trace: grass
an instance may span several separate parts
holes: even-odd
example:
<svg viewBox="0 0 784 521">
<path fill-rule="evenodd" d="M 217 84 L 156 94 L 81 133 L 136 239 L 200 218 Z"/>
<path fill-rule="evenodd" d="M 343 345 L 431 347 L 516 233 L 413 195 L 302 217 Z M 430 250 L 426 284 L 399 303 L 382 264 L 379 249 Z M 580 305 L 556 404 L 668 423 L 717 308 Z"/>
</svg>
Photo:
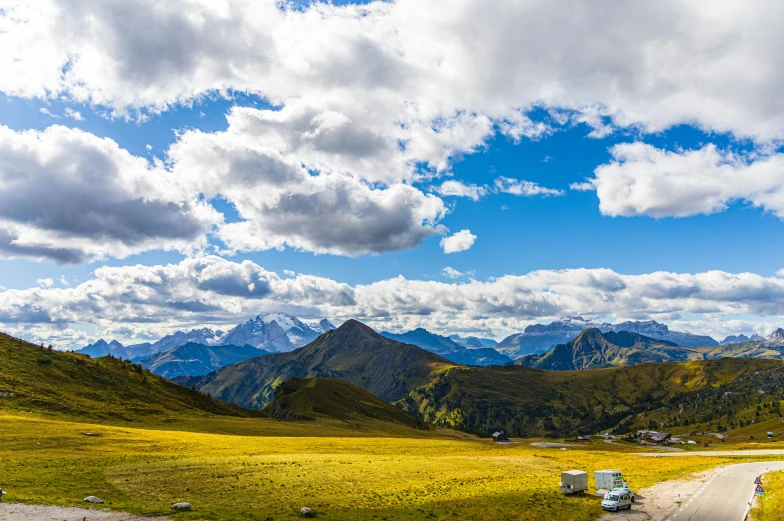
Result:
<svg viewBox="0 0 784 521">
<path fill-rule="evenodd" d="M 351 431 L 352 437 L 336 423 L 308 422 L 279 422 L 269 419 L 221 418 L 223 431 L 247 435 L 253 427 L 257 436 L 143 429 L 78 423 L 30 417 L 0 415 L 0 485 L 9 492 L 6 501 L 45 504 L 85 506 L 81 499 L 92 494 L 102 498 L 109 508 L 143 514 L 169 514 L 172 502 L 189 501 L 194 505 L 194 512 L 172 514 L 172 519 L 205 520 L 293 520 L 304 505 L 314 509 L 323 520 L 507 519 L 588 521 L 601 515 L 596 497 L 564 497 L 557 490 L 561 471 L 577 468 L 589 471 L 591 487 L 594 469 L 621 468 L 632 486 L 637 489 L 723 463 L 732 459 L 695 457 L 638 459 L 624 447 L 601 443 L 589 444 L 583 449 L 564 451 L 529 446 L 528 442 L 502 447 L 481 439 L 459 439 L 437 432 L 406 429 L 395 434 Z M 85 436 L 84 432 L 100 433 L 99 437 Z"/>
<path fill-rule="evenodd" d="M 751 512 L 752 518 L 756 521 L 781 521 L 784 516 L 784 471 L 780 472 L 772 472 L 764 476 L 762 485 L 765 491 L 764 495 L 759 497 L 755 507 Z"/>
</svg>

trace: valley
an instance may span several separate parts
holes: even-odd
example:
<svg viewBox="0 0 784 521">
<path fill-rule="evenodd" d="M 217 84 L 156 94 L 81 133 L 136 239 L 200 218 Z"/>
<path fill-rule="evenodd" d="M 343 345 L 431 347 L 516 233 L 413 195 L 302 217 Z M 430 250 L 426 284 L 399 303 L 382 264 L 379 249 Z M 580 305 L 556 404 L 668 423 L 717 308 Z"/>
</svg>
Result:
<svg viewBox="0 0 784 521">
<path fill-rule="evenodd" d="M 700 348 L 685 347 L 632 332 L 605 332 L 591 328 L 547 353 L 524 358 L 537 368 L 518 364 L 480 366 L 459 364 L 425 349 L 384 336 L 358 321 L 351 320 L 292 351 L 266 353 L 255 346 L 188 344 L 151 356 L 162 367 L 180 374 L 169 381 L 140 364 L 106 355 L 95 359 L 79 353 L 57 351 L 0 335 L 0 459 L 0 484 L 11 502 L 84 507 L 85 496 L 96 495 L 105 502 L 98 507 L 137 514 L 199 520 L 241 519 L 280 520 L 300 518 L 299 509 L 306 506 L 327 519 L 449 519 L 592 520 L 600 517 L 599 503 L 590 497 L 567 497 L 557 492 L 560 471 L 571 468 L 597 469 L 623 467 L 624 475 L 637 489 L 739 460 L 765 461 L 784 457 L 754 452 L 761 448 L 783 448 L 780 401 L 784 398 L 784 361 L 761 358 L 724 358 L 703 361 L 704 349 L 743 349 L 744 343 Z M 684 447 L 680 458 L 653 458 L 637 464 L 638 453 L 649 451 L 623 435 L 654 427 L 700 443 Z M 596 436 L 579 445 L 571 441 L 563 448 L 531 445 L 611 431 L 617 435 L 611 444 Z M 217 369 L 205 375 L 187 376 L 188 366 L 202 359 L 215 361 Z M 489 435 L 500 428 L 513 437 L 510 444 L 491 443 Z M 192 511 L 172 514 L 171 505 L 182 500 L 192 504 Z M 221 364 L 222 353 L 247 359 Z M 451 353 L 461 351 L 444 341 Z"/>
<path fill-rule="evenodd" d="M 645 464 L 637 463 L 631 449 L 597 442 L 575 450 L 537 448 L 525 443 L 500 446 L 483 439 L 460 438 L 448 431 L 429 433 L 410 429 L 405 433 L 367 432 L 350 436 L 321 422 L 305 421 L 308 436 L 292 436 L 272 431 L 260 436 L 242 435 L 244 426 L 236 433 L 222 434 L 109 426 L 4 415 L 0 416 L 0 456 L 5 464 L 0 469 L 0 482 L 8 493 L 4 501 L 84 507 L 83 497 L 94 494 L 106 502 L 98 507 L 147 515 L 171 515 L 171 504 L 184 500 L 193 504 L 193 511 L 174 514 L 173 519 L 216 520 L 298 520 L 300 508 L 307 506 L 325 519 L 352 520 L 466 519 L 479 521 L 496 518 L 542 521 L 552 520 L 587 521 L 599 518 L 601 511 L 596 498 L 563 496 L 557 489 L 561 469 L 577 468 L 594 469 L 621 467 L 632 486 L 640 488 L 733 461 L 725 456 L 646 459 Z M 84 436 L 86 430 L 101 436 Z"/>
</svg>

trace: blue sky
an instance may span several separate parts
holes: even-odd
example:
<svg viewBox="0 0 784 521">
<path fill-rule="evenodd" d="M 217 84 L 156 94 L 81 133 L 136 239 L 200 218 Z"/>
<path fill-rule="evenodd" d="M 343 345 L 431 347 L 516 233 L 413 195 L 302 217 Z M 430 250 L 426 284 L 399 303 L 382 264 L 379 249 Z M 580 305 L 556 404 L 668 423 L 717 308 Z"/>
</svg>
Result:
<svg viewBox="0 0 784 521">
<path fill-rule="evenodd" d="M 500 135 L 478 150 L 454 160 L 452 178 L 480 185 L 490 182 L 499 175 L 524 179 L 567 192 L 563 197 L 520 197 L 500 193 L 475 202 L 464 198 L 446 197 L 452 211 L 442 222 L 454 230 L 468 228 L 480 238 L 470 250 L 446 256 L 441 253 L 436 236 L 411 249 L 392 253 L 354 257 L 319 255 L 293 250 L 236 254 L 231 260 L 249 259 L 273 271 L 288 270 L 316 274 L 357 285 L 400 275 L 410 278 L 443 279 L 442 269 L 447 265 L 462 271 L 473 271 L 482 279 L 503 274 L 522 274 L 537 269 L 610 268 L 621 273 L 638 274 L 654 271 L 695 272 L 718 270 L 772 275 L 782 267 L 784 242 L 773 239 L 782 233 L 782 221 L 767 211 L 737 201 L 725 212 L 681 218 L 611 217 L 600 214 L 595 192 L 569 191 L 570 184 L 592 177 L 594 168 L 610 160 L 609 148 L 616 143 L 642 141 L 666 149 L 695 149 L 709 143 L 739 150 L 748 150 L 752 144 L 724 135 L 709 134 L 686 125 L 649 136 L 630 131 L 600 139 L 588 137 L 590 129 L 578 124 L 537 140 L 524 139 L 518 142 Z M 269 107 L 263 100 L 238 94 L 235 99 L 206 100 L 191 107 L 177 107 L 143 123 L 100 117 L 88 106 L 4 97 L 0 124 L 16 129 L 43 129 L 55 123 L 85 130 L 99 136 L 112 138 L 135 155 L 162 157 L 180 129 L 193 128 L 213 132 L 227 129 L 225 114 L 233 105 Z M 79 265 L 59 265 L 51 261 L 1 260 L 0 285 L 10 288 L 25 288 L 36 284 L 36 279 L 65 276 L 76 281 L 87 279 L 95 266 L 178 262 L 183 256 L 174 252 L 151 252 L 129 257 Z M 60 115 L 66 106 L 80 111 L 86 120 L 55 119 L 40 112 L 41 107 Z M 214 203 L 230 218 L 237 218 L 232 206 L 222 201 Z"/>
<path fill-rule="evenodd" d="M 184 326 L 233 324 L 260 311 L 284 309 L 310 317 L 359 318 L 385 328 L 427 327 L 500 336 L 562 314 L 660 320 L 686 330 L 711 333 L 766 332 L 784 310 L 782 215 L 784 123 L 775 52 L 779 31 L 764 8 L 718 30 L 701 13 L 673 3 L 653 15 L 642 5 L 596 19 L 585 13 L 564 19 L 557 6 L 526 4 L 486 8 L 468 0 L 453 6 L 452 17 L 439 16 L 439 8 L 406 1 L 353 6 L 300 3 L 291 11 L 274 3 L 225 0 L 184 13 L 171 6 L 156 11 L 143 0 L 129 13 L 113 2 L 55 23 L 63 13 L 52 0 L 37 10 L 13 3 L 0 21 L 10 61 L 0 63 L 9 75 L 0 84 L 0 123 L 8 145 L 0 150 L 0 183 L 13 207 L 0 220 L 0 304 L 0 327 L 33 338 L 75 343 L 100 335 L 149 338 Z M 447 180 L 482 191 L 477 200 L 439 192 Z M 441 242 L 463 229 L 476 239 L 452 254 Z M 506 193 L 499 179 L 560 193 Z M 204 256 L 224 273 L 218 282 L 205 283 Z M 209 303 L 210 312 L 183 311 L 186 302 Z M 115 294 L 120 276 L 124 295 L 159 295 L 124 301 Z M 689 19 L 695 31 L 680 33 L 671 21 Z M 755 27 L 755 37 L 734 48 L 747 27 Z M 199 10 L 206 23 L 196 27 L 186 15 Z M 166 279 L 166 289 L 150 285 L 151 276 Z M 34 197 L 54 186 L 61 192 Z M 89 14 L 94 25 L 78 22 Z"/>
</svg>

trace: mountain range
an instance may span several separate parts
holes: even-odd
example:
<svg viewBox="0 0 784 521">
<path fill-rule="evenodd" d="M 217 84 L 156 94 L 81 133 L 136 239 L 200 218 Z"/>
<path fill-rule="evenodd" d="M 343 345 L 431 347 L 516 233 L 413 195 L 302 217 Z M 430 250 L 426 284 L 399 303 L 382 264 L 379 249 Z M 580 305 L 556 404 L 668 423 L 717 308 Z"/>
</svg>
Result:
<svg viewBox="0 0 784 521">
<path fill-rule="evenodd" d="M 720 342 L 720 346 L 721 345 L 750 342 L 759 341 L 764 341 L 765 338 L 755 333 L 749 337 L 744 334 L 734 335 L 730 335 Z"/>
<path fill-rule="evenodd" d="M 255 409 L 262 409 L 277 398 L 276 389 L 291 378 L 339 378 L 359 387 L 386 402 L 391 402 L 423 421 L 480 434 L 503 428 L 516 436 L 560 436 L 611 428 L 621 421 L 670 402 L 680 393 L 695 391 L 761 371 L 778 369 L 784 366 L 780 360 L 740 359 L 704 360 L 672 363 L 640 363 L 630 366 L 578 371 L 552 371 L 518 365 L 480 367 L 460 365 L 416 346 L 391 339 L 354 320 L 349 320 L 338 328 L 323 335 L 310 344 L 291 352 L 271 354 L 236 363 L 202 377 L 175 379 L 177 383 L 194 387 L 217 398 Z M 588 329 L 576 343 L 594 347 L 604 358 L 586 366 L 604 365 L 624 349 L 632 353 L 626 360 L 645 362 L 650 354 L 689 349 L 630 332 L 608 333 Z M 304 405 L 275 412 L 283 416 L 296 409 L 307 411 L 307 400 L 302 398 Z M 575 367 L 575 360 L 593 360 L 586 346 L 585 357 L 571 357 L 567 363 Z"/>
<path fill-rule="evenodd" d="M 654 339 L 634 332 L 624 331 L 603 333 L 594 327 L 580 332 L 577 337 L 567 343 L 556 346 L 544 354 L 534 354 L 525 356 L 517 360 L 515 364 L 551 370 L 574 370 L 631 365 L 648 362 L 658 363 L 690 360 L 693 356 L 690 351 L 672 342 Z"/>
<path fill-rule="evenodd" d="M 491 347 L 484 347 L 479 339 L 474 338 L 479 346 L 470 349 L 464 344 L 459 343 L 450 337 L 443 336 L 432 333 L 422 328 L 417 329 L 401 334 L 382 332 L 382 336 L 404 343 L 413 344 L 426 350 L 440 355 L 453 362 L 466 365 L 502 365 L 512 362 L 511 358 L 500 353 Z"/>
<path fill-rule="evenodd" d="M 668 326 L 655 321 L 629 321 L 613 324 L 605 322 L 597 323 L 578 316 L 568 316 L 547 324 L 535 324 L 526 327 L 523 333 L 519 333 L 508 336 L 495 346 L 496 350 L 513 358 L 518 358 L 525 355 L 544 352 L 557 345 L 565 343 L 576 337 L 581 331 L 591 328 L 597 329 L 602 332 L 615 331 L 624 331 L 635 332 L 653 339 L 671 342 L 681 346 L 718 346 L 718 342 L 710 336 L 699 335 L 669 330 Z"/>
<path fill-rule="evenodd" d="M 473 336 L 463 337 L 457 334 L 449 335 L 449 339 L 459 344 L 472 349 L 487 347 L 493 347 L 499 343 L 492 339 Z"/>
<path fill-rule="evenodd" d="M 112 358 L 94 360 L 75 353 L 50 352 L 40 347 L 0 340 L 0 354 L 6 362 L 0 372 L 0 390 L 16 397 L 0 405 L 11 410 L 44 409 L 109 421 L 130 417 L 138 411 L 155 411 L 158 416 L 179 403 L 195 412 L 213 410 L 218 414 L 251 414 L 211 399 L 217 398 L 282 419 L 320 418 L 325 414 L 334 418 L 377 418 L 388 424 L 412 425 L 409 416 L 400 416 L 381 402 L 392 403 L 420 421 L 484 435 L 500 428 L 515 436 L 561 436 L 609 429 L 689 397 L 685 395 L 784 367 L 782 360 L 730 358 L 708 360 L 691 358 L 711 356 L 720 350 L 755 348 L 779 356 L 784 348 L 765 347 L 763 343 L 784 341 L 784 331 L 777 331 L 763 342 L 702 347 L 685 347 L 632 332 L 602 332 L 593 327 L 581 332 L 575 339 L 530 359 L 538 368 L 521 365 L 463 366 L 409 343 L 403 343 L 381 335 L 362 323 L 351 320 L 321 335 L 312 342 L 292 351 L 265 354 L 225 366 L 204 376 L 174 378 L 181 388 L 144 370 L 140 365 Z M 159 357 L 162 366 L 176 367 L 189 351 L 223 347 L 198 345 L 182 346 L 179 358 Z M 690 357 L 688 362 L 644 363 L 652 358 L 656 362 L 685 353 Z M 575 371 L 571 369 L 630 363 L 622 366 Z"/>
<path fill-rule="evenodd" d="M 157 353 L 149 357 L 139 360 L 140 365 L 158 375 L 170 379 L 182 376 L 193 376 L 204 375 L 228 365 L 270 353 L 268 351 L 248 345 L 241 346 L 229 345 L 211 346 L 195 343 L 188 343 L 170 350 Z"/>
<path fill-rule="evenodd" d="M 275 389 L 282 381 L 297 377 L 340 378 L 360 387 L 387 402 L 399 399 L 415 388 L 429 381 L 431 373 L 456 365 L 447 359 L 411 344 L 405 344 L 382 336 L 369 327 L 355 320 L 349 320 L 338 328 L 321 335 L 316 341 L 290 352 L 271 354 L 237 363 L 201 377 L 175 379 L 183 385 L 192 385 L 216 398 L 232 402 L 247 408 L 261 408 L 273 399 Z"/>
<path fill-rule="evenodd" d="M 94 358 L 109 355 L 119 358 L 137 361 L 154 354 L 168 351 L 186 344 L 201 344 L 207 346 L 242 346 L 247 345 L 268 351 L 281 352 L 290 351 L 314 340 L 323 333 L 336 327 L 326 319 L 308 324 L 293 316 L 285 313 L 264 313 L 233 328 L 227 332 L 206 328 L 194 329 L 188 332 L 178 331 L 166 336 L 155 342 L 125 346 L 115 340 L 108 342 L 102 339 L 77 351 Z"/>
</svg>

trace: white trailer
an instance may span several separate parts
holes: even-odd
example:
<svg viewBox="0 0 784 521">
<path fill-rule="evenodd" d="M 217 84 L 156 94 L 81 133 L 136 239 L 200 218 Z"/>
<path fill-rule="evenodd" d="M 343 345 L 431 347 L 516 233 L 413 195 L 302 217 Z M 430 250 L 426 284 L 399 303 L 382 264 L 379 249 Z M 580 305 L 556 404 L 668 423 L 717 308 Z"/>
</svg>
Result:
<svg viewBox="0 0 784 521">
<path fill-rule="evenodd" d="M 583 494 L 588 488 L 588 476 L 587 472 L 576 470 L 569 471 L 563 472 L 562 471 L 560 489 L 563 494 Z"/>
<path fill-rule="evenodd" d="M 595 472 L 596 489 L 611 490 L 614 488 L 622 487 L 624 486 L 624 482 L 622 474 L 620 470 L 603 470 Z"/>
</svg>

